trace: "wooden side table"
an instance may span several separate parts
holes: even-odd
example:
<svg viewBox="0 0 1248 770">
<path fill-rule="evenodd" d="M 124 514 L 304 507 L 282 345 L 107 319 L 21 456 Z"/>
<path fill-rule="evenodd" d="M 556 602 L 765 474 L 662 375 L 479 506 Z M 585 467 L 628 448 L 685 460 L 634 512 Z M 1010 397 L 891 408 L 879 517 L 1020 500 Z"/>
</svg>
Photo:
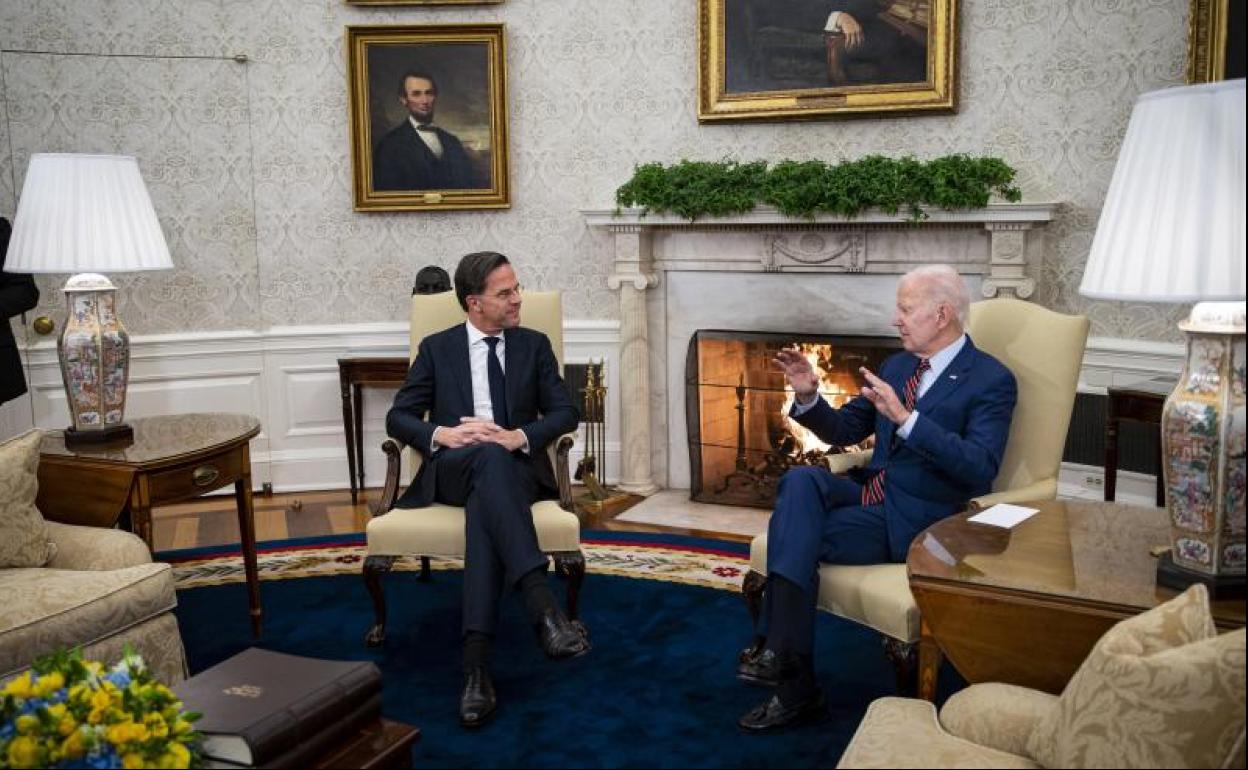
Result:
<svg viewBox="0 0 1248 770">
<path fill-rule="evenodd" d="M 1104 500 L 1113 502 L 1116 495 L 1116 476 L 1118 464 L 1119 424 L 1121 420 L 1131 420 L 1160 426 L 1165 399 L 1176 386 L 1176 378 L 1162 376 L 1118 388 L 1107 388 L 1108 397 L 1104 457 Z M 1157 507 L 1166 507 L 1163 466 L 1161 459 L 1161 443 L 1158 435 L 1156 455 L 1157 467 L 1155 498 Z"/>
<path fill-rule="evenodd" d="M 362 388 L 366 386 L 399 386 L 405 382 L 410 364 L 406 357 L 349 357 L 338 358 L 344 429 L 348 461 L 350 490 L 352 505 L 356 504 L 358 491 L 363 489 L 365 476 L 363 456 L 363 411 Z"/>
<path fill-rule="evenodd" d="M 61 430 L 45 433 L 41 447 L 37 505 L 46 518 L 63 523 L 113 528 L 128 513 L 131 529 L 152 547 L 152 507 L 194 498 L 233 483 L 235 491 L 253 634 L 260 636 L 262 611 L 259 597 L 249 443 L 262 429 L 258 419 L 246 414 L 189 414 L 131 419 L 135 439 L 131 443 L 67 448 Z"/>
<path fill-rule="evenodd" d="M 1040 511 L 1011 530 L 967 521 L 969 512 L 948 517 L 927 528 L 911 543 L 907 558 L 909 584 L 921 614 L 919 697 L 933 699 L 940 658 L 945 655 L 969 683 L 996 681 L 1059 694 L 1101 635 L 1117 622 L 1149 609 L 1179 593 L 1157 585 L 1155 548 L 1170 544 L 1169 519 L 1164 509 L 1094 501 L 1049 500 L 1023 504 Z M 1221 632 L 1245 626 L 1245 604 L 1241 598 L 1211 601 L 1213 620 Z"/>
</svg>

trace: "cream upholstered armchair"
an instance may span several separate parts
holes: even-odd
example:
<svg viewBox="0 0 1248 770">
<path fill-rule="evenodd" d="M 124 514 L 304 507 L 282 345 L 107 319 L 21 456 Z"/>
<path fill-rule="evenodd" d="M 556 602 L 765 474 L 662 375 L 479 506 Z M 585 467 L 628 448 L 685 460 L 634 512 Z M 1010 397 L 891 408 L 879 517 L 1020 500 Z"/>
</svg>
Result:
<svg viewBox="0 0 1248 770">
<path fill-rule="evenodd" d="M 1055 498 L 1061 460 L 1089 326 L 1087 317 L 1058 314 L 1029 302 L 1012 299 L 994 299 L 971 304 L 967 331 L 976 346 L 997 358 L 1013 372 L 1018 384 L 1018 397 L 1004 458 L 993 488 L 994 492 L 974 501 L 982 505 Z M 819 609 L 867 625 L 883 634 L 886 652 L 897 670 L 899 689 L 908 689 L 913 684 L 920 627 L 919 611 L 909 588 L 905 564 L 854 565 L 821 565 L 819 572 Z M 750 567 L 741 588 L 751 613 L 757 623 L 765 581 L 767 541 L 766 532 L 751 542 Z M 870 452 L 831 455 L 829 465 L 837 474 L 869 460 Z M 760 651 L 764 640 L 756 638 L 753 653 Z"/>
<path fill-rule="evenodd" d="M 1197 584 L 1167 603 L 1115 625 L 1098 642 L 1059 696 L 1004 683 L 975 684 L 951 696 L 938 713 L 931 702 L 897 697 L 879 698 L 871 704 L 837 767 L 844 768 L 980 768 L 1102 767 L 1241 768 L 1245 766 L 1245 630 L 1216 635 L 1203 585 Z"/>
<path fill-rule="evenodd" d="M 126 644 L 136 648 L 157 678 L 169 684 L 186 677 L 184 650 L 173 610 L 177 603 L 171 565 L 152 562 L 151 553 L 142 539 L 125 531 L 45 521 L 35 505 L 40 434 L 33 431 L 0 445 L 0 574 L 0 684 L 24 672 L 39 656 L 80 646 L 85 657 L 110 664 L 120 659 Z"/>
<path fill-rule="evenodd" d="M 381 446 L 387 457 L 387 475 L 379 504 L 366 528 L 367 554 L 363 568 L 364 581 L 374 604 L 375 622 L 365 636 L 369 647 L 384 643 L 386 612 L 382 578 L 401 556 L 421 557 L 421 580 L 431 580 L 430 557 L 463 558 L 465 545 L 465 516 L 463 508 L 439 504 L 417 509 L 394 508 L 400 489 L 401 457 L 406 456 L 413 477 L 423 456 L 390 438 Z M 567 616 L 576 620 L 578 599 L 585 572 L 585 559 L 580 547 L 580 522 L 573 509 L 567 456 L 573 443 L 572 436 L 563 436 L 548 448 L 559 488 L 560 501 L 540 501 L 531 506 L 540 549 L 553 556 L 556 572 L 567 578 Z M 464 321 L 464 314 L 453 291 L 429 295 L 413 295 L 411 302 L 410 349 L 414 357 L 423 338 Z M 523 302 L 522 325 L 546 334 L 562 367 L 563 347 L 561 297 L 558 292 L 525 292 Z"/>
</svg>

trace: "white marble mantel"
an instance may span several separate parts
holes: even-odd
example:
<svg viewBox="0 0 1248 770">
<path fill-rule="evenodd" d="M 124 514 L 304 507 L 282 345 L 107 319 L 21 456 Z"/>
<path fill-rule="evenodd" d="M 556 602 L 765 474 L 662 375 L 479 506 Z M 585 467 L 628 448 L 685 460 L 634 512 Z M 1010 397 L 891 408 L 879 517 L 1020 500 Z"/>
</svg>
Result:
<svg viewBox="0 0 1248 770">
<path fill-rule="evenodd" d="M 704 323 L 730 323 L 734 328 L 826 332 L 832 322 L 867 332 L 886 333 L 894 277 L 924 263 L 943 262 L 954 265 L 984 297 L 1011 296 L 1028 299 L 1036 288 L 1027 266 L 1040 260 L 1045 248 L 1042 229 L 1054 216 L 1059 203 L 995 203 L 979 210 L 929 210 L 927 220 L 912 222 L 904 211 L 893 214 L 871 209 L 852 219 L 824 215 L 809 220 L 790 218 L 767 206 L 733 217 L 707 217 L 692 222 L 673 215 L 645 214 L 639 209 L 582 210 L 588 226 L 608 230 L 614 237 L 614 264 L 607 283 L 620 296 L 621 489 L 648 496 L 662 486 L 687 486 L 687 458 L 680 456 L 685 436 L 680 364 L 689 329 Z M 812 317 L 811 304 L 822 305 Z"/>
</svg>

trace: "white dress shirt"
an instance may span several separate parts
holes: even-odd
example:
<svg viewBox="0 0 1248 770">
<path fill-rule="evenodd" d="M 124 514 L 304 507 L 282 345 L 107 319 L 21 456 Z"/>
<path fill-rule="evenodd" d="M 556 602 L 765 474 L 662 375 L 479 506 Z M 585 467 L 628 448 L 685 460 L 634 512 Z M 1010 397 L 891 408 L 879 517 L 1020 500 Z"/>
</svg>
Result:
<svg viewBox="0 0 1248 770">
<path fill-rule="evenodd" d="M 415 130 L 417 135 L 437 158 L 442 158 L 443 154 L 443 150 L 438 133 L 434 130 L 420 130 L 420 123 L 416 121 L 413 117 L 409 116 L 409 121 Z"/>
<path fill-rule="evenodd" d="M 477 418 L 496 422 L 490 394 L 488 368 L 489 345 L 485 340 L 488 335 L 478 329 L 469 321 L 465 321 L 467 331 L 474 414 Z M 500 333 L 495 348 L 495 354 L 503 371 L 506 372 L 505 335 Z M 437 438 L 439 428 L 434 430 L 431 449 L 436 452 L 440 447 Z M 527 437 L 521 451 L 529 452 Z"/>
</svg>

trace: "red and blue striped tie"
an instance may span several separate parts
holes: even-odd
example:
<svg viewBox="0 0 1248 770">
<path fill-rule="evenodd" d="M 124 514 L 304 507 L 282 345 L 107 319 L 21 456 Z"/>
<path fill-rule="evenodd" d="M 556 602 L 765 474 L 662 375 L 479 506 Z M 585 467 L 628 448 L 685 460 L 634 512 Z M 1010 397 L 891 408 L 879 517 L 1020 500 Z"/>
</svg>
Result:
<svg viewBox="0 0 1248 770">
<path fill-rule="evenodd" d="M 920 382 L 923 376 L 930 368 L 930 363 L 928 359 L 920 359 L 916 369 L 905 384 L 903 392 L 903 400 L 905 408 L 909 411 L 913 410 Z M 862 489 L 861 500 L 862 505 L 876 505 L 884 502 L 884 480 L 885 472 L 883 469 L 873 476 Z"/>
</svg>

